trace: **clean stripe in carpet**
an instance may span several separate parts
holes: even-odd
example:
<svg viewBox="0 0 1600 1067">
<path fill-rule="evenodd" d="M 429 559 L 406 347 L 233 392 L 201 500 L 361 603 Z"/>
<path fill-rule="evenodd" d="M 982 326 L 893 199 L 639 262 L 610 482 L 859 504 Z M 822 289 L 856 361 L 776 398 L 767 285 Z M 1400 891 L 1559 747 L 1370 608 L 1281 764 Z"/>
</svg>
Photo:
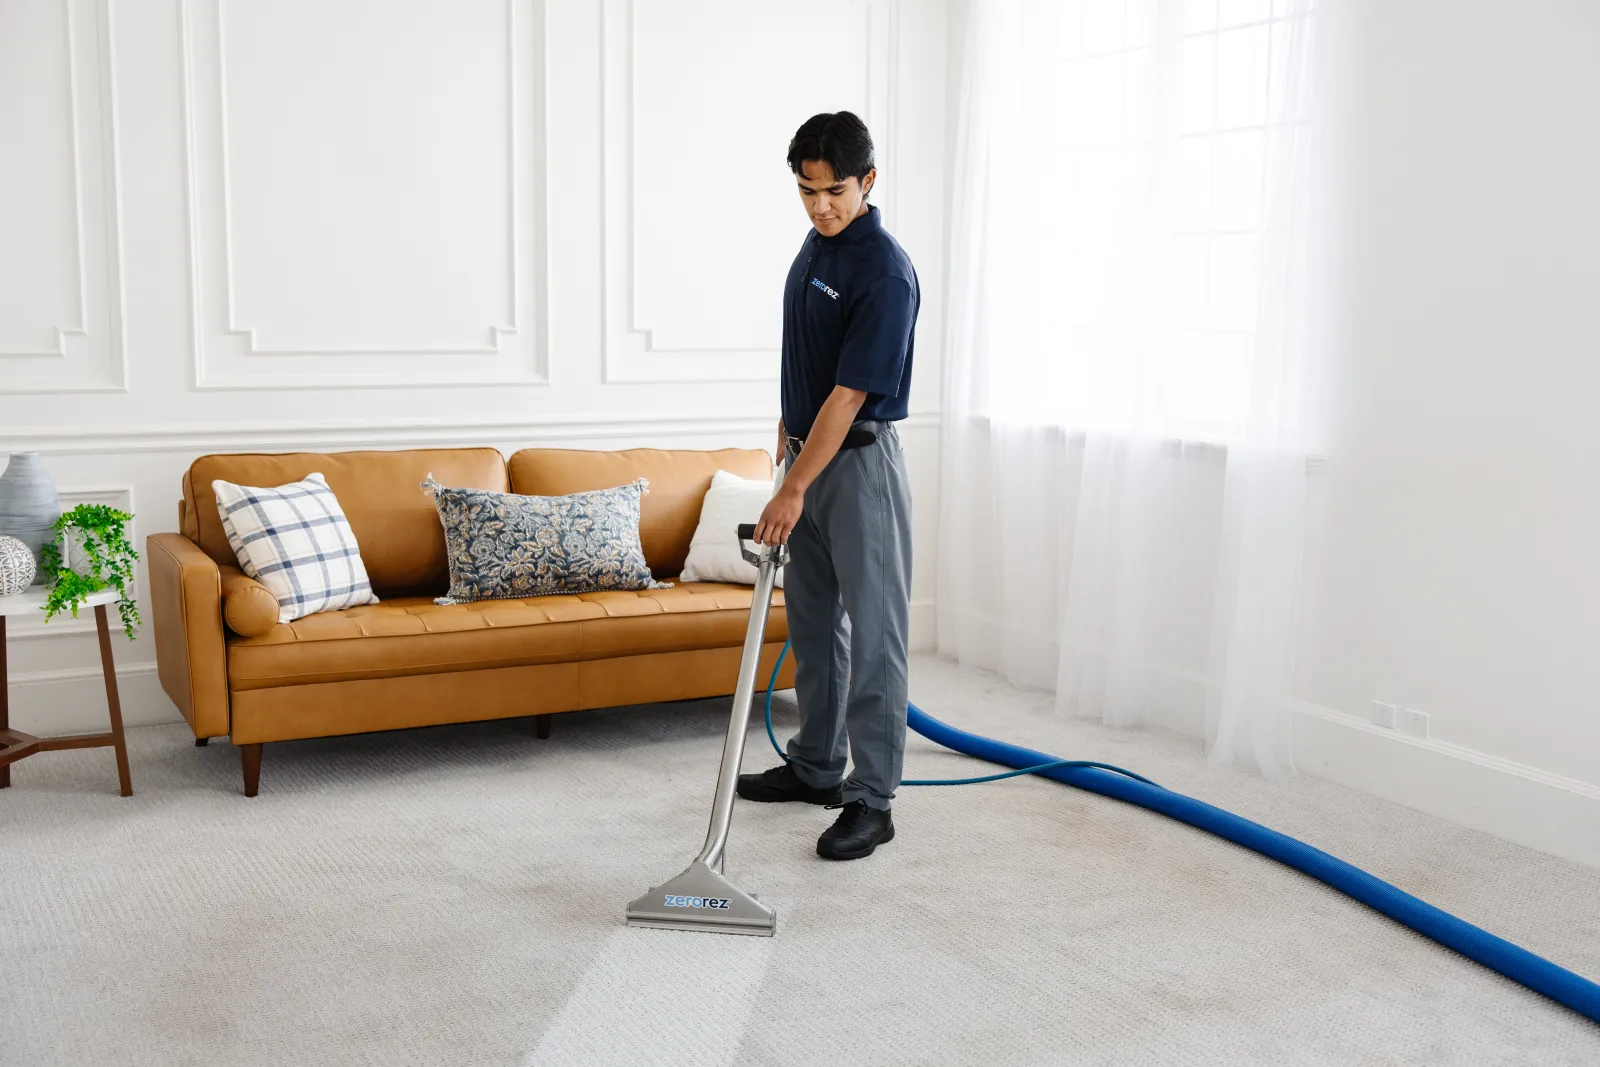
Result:
<svg viewBox="0 0 1600 1067">
<path fill-rule="evenodd" d="M 623 927 L 614 933 L 576 986 L 569 1000 L 541 1037 L 526 1067 L 581 1064 L 675 1067 L 723 1067 L 732 1063 L 746 1033 L 774 944 L 774 938 Z M 790 909 L 778 903 L 779 917 L 788 919 Z"/>
</svg>

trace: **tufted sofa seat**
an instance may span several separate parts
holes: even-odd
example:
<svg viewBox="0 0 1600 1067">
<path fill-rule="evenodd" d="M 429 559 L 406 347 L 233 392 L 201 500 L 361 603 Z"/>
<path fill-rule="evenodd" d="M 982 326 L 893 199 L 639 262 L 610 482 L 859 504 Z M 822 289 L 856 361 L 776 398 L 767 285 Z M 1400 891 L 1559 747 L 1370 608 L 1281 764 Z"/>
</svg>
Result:
<svg viewBox="0 0 1600 1067">
<path fill-rule="evenodd" d="M 234 691 L 299 684 L 609 658 L 732 646 L 741 644 L 753 591 L 748 586 L 689 582 L 671 589 L 558 596 L 437 606 L 430 598 L 404 597 L 369 605 L 314 615 L 276 626 L 264 635 L 229 642 L 228 673 Z M 787 634 L 781 590 L 776 590 L 768 635 L 781 641 Z"/>
<path fill-rule="evenodd" d="M 734 686 L 752 595 L 749 586 L 696 582 L 660 589 L 563 595 L 442 605 L 433 602 L 448 582 L 443 537 L 432 503 L 417 485 L 430 472 L 444 483 L 551 496 L 649 478 L 650 490 L 641 502 L 641 540 L 654 575 L 670 581 L 683 564 L 712 475 L 720 468 L 748 477 L 770 475 L 770 457 L 753 450 L 592 452 L 542 449 L 517 452 L 507 464 L 493 449 L 201 457 L 185 476 L 179 533 L 154 534 L 147 542 L 160 678 L 201 742 L 224 734 L 242 750 L 246 795 L 256 794 L 263 742 L 518 716 L 536 716 L 543 737 L 553 713 L 729 694 Z M 281 484 L 322 471 L 345 510 L 381 602 L 277 624 L 270 594 L 239 572 L 220 523 L 210 485 L 215 477 L 253 486 Z M 767 676 L 788 633 L 780 589 L 768 614 L 762 678 Z M 792 684 L 792 665 L 786 664 L 780 685 Z"/>
</svg>

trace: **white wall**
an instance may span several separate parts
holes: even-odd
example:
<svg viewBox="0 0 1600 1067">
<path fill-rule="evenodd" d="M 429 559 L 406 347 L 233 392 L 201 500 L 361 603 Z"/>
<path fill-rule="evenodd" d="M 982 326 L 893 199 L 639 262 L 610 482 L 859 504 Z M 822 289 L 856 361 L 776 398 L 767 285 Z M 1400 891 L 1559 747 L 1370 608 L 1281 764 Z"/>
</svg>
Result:
<svg viewBox="0 0 1600 1067">
<path fill-rule="evenodd" d="M 942 318 L 946 17 L 943 0 L 836 0 L 797 7 L 762 0 L 370 0 L 333 6 L 300 0 L 263 5 L 216 0 L 9 0 L 0 9 L 1 218 L 11 236 L 0 242 L 0 452 L 40 449 L 67 502 L 111 500 L 137 513 L 136 537 L 175 528 L 181 471 L 203 452 L 450 444 L 709 447 L 773 444 L 781 279 L 807 227 L 783 158 L 793 129 L 816 110 L 857 109 L 875 132 L 881 176 L 874 199 L 919 269 L 924 296 L 907 441 L 918 508 L 915 636 L 930 634 Z M 54 734 L 104 728 L 92 629 L 55 623 L 43 634 L 11 627 L 12 721 L 21 729 Z M 130 723 L 177 720 L 155 680 L 153 635 L 115 645 Z"/>
<path fill-rule="evenodd" d="M 1342 372 L 1326 466 L 1318 478 L 1299 669 L 1298 764 L 1307 769 L 1547 850 L 1600 864 L 1600 499 L 1596 491 L 1596 399 L 1600 391 L 1600 7 L 1587 0 L 1534 0 L 1509 6 L 1494 0 L 1345 0 L 1349 18 L 1337 26 L 1357 92 L 1344 121 L 1344 236 L 1339 265 L 1338 356 Z M 1374 699 L 1419 709 L 1430 715 L 1431 739 L 1420 743 L 1365 725 Z"/>
</svg>

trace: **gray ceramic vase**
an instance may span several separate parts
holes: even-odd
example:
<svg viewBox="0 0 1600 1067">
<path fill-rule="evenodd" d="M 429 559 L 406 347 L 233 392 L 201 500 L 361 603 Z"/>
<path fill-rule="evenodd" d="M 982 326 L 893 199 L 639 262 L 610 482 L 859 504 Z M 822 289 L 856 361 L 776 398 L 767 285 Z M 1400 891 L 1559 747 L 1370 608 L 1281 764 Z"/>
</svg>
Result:
<svg viewBox="0 0 1600 1067">
<path fill-rule="evenodd" d="M 37 560 L 42 546 L 54 537 L 52 527 L 62 512 L 54 481 L 35 452 L 12 453 L 8 466 L 0 477 L 0 534 L 9 535 L 21 540 Z M 42 572 L 35 581 L 43 581 Z"/>
</svg>

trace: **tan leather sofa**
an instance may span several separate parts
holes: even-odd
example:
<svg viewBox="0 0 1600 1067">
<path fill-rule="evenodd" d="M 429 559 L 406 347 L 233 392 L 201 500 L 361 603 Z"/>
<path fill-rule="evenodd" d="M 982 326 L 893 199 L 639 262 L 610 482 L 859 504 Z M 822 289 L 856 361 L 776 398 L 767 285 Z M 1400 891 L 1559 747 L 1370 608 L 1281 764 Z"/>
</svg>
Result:
<svg viewBox="0 0 1600 1067">
<path fill-rule="evenodd" d="M 241 749 L 246 796 L 257 794 L 262 747 L 265 742 L 534 715 L 542 738 L 554 713 L 732 694 L 753 591 L 745 585 L 680 582 L 670 589 L 554 596 L 443 606 L 432 603 L 448 586 L 444 537 L 433 502 L 418 485 L 430 473 L 443 484 L 538 495 L 556 495 L 620 485 L 642 476 L 651 483 L 642 503 L 640 530 L 645 555 L 655 577 L 672 581 L 683 565 L 713 473 L 720 468 L 748 477 L 771 477 L 771 459 L 759 450 L 611 452 L 529 448 L 506 460 L 492 448 L 207 456 L 195 460 L 183 479 L 179 532 L 148 537 L 147 558 L 160 681 L 202 743 L 224 734 Z M 240 570 L 220 521 L 210 483 L 217 478 L 257 487 L 283 484 L 321 471 L 348 516 L 380 603 L 278 623 L 275 598 Z M 780 589 L 769 613 L 761 679 L 766 679 L 788 633 Z M 778 684 L 792 686 L 792 659 Z"/>
</svg>

